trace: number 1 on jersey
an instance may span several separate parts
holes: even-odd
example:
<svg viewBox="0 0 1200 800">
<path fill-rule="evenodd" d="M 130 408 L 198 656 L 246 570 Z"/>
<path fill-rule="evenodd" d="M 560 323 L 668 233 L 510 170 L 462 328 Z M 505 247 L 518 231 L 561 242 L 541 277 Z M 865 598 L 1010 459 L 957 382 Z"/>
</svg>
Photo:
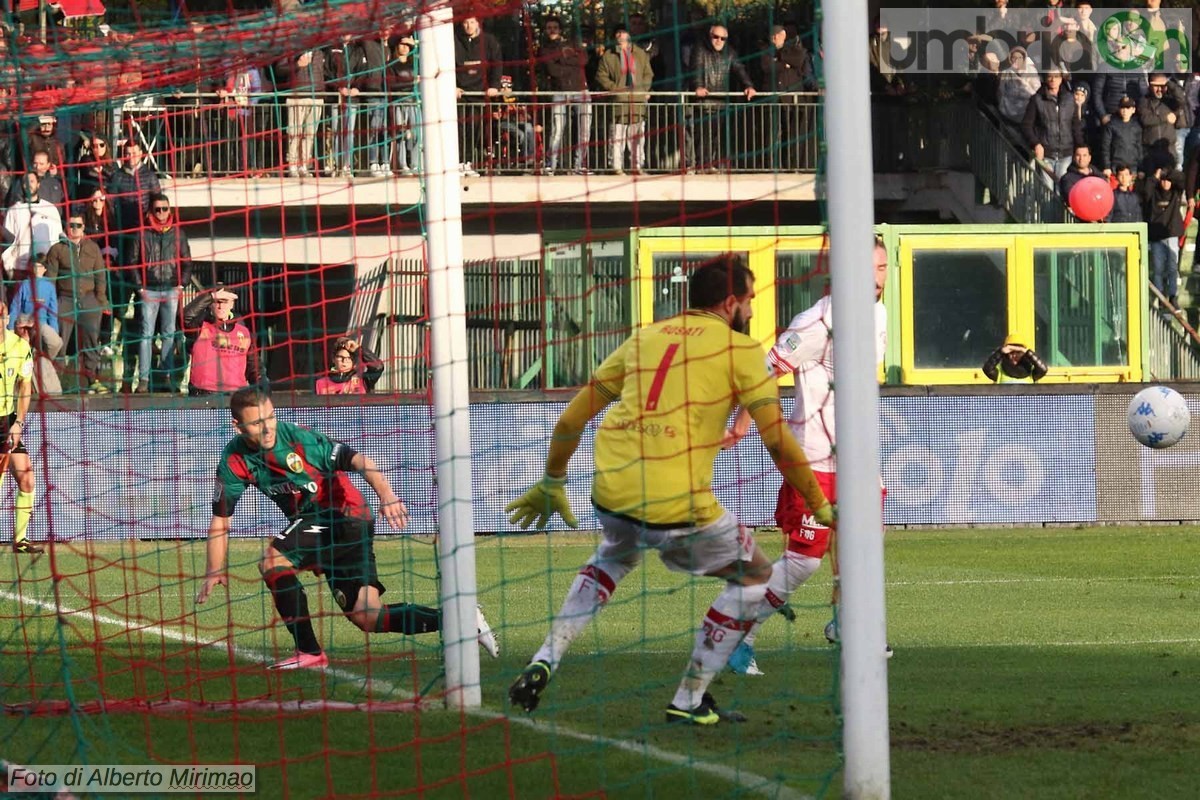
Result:
<svg viewBox="0 0 1200 800">
<path fill-rule="evenodd" d="M 654 377 L 646 400 L 645 411 L 655 411 L 672 361 L 680 345 L 676 343 L 668 346 L 655 371 Z"/>
</svg>

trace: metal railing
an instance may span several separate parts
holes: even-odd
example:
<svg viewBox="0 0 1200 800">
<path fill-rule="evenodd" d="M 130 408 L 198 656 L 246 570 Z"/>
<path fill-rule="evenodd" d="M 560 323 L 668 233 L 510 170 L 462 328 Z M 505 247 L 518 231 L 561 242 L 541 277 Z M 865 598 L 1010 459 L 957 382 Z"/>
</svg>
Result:
<svg viewBox="0 0 1200 800">
<path fill-rule="evenodd" d="M 1149 337 L 1147 352 L 1146 374 L 1149 379 L 1158 380 L 1200 380 L 1200 337 L 1187 321 L 1182 311 L 1174 307 L 1166 297 L 1154 285 L 1149 284 L 1150 293 L 1162 311 L 1156 314 L 1152 308 L 1147 312 L 1149 317 Z"/>
<path fill-rule="evenodd" d="M 749 101 L 741 94 L 710 94 L 702 101 L 691 93 L 639 93 L 645 102 L 631 102 L 620 94 L 555 95 L 523 92 L 491 97 L 466 93 L 459 101 L 461 159 L 479 170 L 499 174 L 519 174 L 547 169 L 603 171 L 642 169 L 651 172 L 718 170 L 736 172 L 815 171 L 817 167 L 820 96 L 813 94 L 759 94 Z M 208 177 L 278 172 L 292 166 L 326 174 L 369 174 L 372 166 L 381 164 L 391 172 L 420 164 L 420 112 L 411 95 L 398 98 L 364 92 L 351 98 L 329 93 L 313 96 L 317 110 L 311 144 L 312 162 L 288 165 L 288 104 L 286 95 L 256 95 L 240 106 L 221 101 L 215 94 L 185 94 L 127 104 L 112 114 L 113 135 L 141 141 L 158 172 L 175 177 Z M 621 149 L 619 166 L 614 145 L 629 138 L 634 146 Z M 637 163 L 632 160 L 634 149 L 642 151 Z"/>
<path fill-rule="evenodd" d="M 1004 209 L 1014 221 L 1026 223 L 1049 223 L 1074 221 L 1049 174 L 1041 168 L 1034 165 L 1030 156 L 1024 153 L 1012 142 L 999 123 L 984 110 L 977 108 L 965 119 L 969 138 L 970 170 L 989 192 L 992 203 Z"/>
</svg>

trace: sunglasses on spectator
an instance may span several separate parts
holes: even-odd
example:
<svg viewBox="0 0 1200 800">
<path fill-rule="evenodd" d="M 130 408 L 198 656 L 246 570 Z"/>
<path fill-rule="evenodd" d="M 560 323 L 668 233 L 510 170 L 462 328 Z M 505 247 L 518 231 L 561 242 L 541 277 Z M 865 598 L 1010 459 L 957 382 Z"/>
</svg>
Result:
<svg viewBox="0 0 1200 800">
<path fill-rule="evenodd" d="M 68 227 L 72 229 L 80 229 L 84 228 L 84 224 L 75 222 L 68 223 Z"/>
<path fill-rule="evenodd" d="M 1153 90 L 1156 89 L 1163 90 L 1166 88 L 1166 84 L 1150 84 L 1150 88 Z"/>
<path fill-rule="evenodd" d="M 155 206 L 152 210 L 156 213 L 165 213 L 170 211 L 170 206 Z"/>
<path fill-rule="evenodd" d="M 104 149 L 107 147 L 106 143 L 100 142 L 93 143 L 93 148 L 98 149 Z"/>
<path fill-rule="evenodd" d="M 722 36 L 713 34 L 709 36 L 712 40 L 719 41 L 726 41 L 728 37 L 726 36 Z"/>
</svg>

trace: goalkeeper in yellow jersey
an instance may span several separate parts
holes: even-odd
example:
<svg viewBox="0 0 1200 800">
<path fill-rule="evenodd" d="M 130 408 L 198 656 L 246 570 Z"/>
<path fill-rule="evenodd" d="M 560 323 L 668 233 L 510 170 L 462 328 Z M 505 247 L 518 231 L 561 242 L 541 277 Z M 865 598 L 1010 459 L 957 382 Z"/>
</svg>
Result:
<svg viewBox="0 0 1200 800">
<path fill-rule="evenodd" d="M 13 550 L 17 553 L 38 554 L 44 552 L 42 548 L 28 541 L 27 534 L 35 496 L 36 482 L 29 455 L 24 443 L 23 436 L 32 396 L 33 355 L 29 342 L 8 328 L 8 307 L 0 301 L 0 328 L 3 332 L 3 346 L 0 355 L 3 373 L 0 377 L 0 408 L 3 427 L 0 431 L 3 441 L 3 457 L 7 471 L 0 471 L 0 485 L 6 472 L 12 474 L 17 482 L 17 490 L 14 512 Z"/>
<path fill-rule="evenodd" d="M 775 611 L 765 600 L 772 566 L 747 530 L 719 503 L 711 489 L 713 466 L 731 409 L 739 404 L 749 411 L 774 462 L 824 525 L 833 524 L 834 514 L 781 412 L 775 376 L 766 370 L 763 346 L 746 334 L 754 296 L 753 275 L 738 258 L 727 255 L 699 267 L 690 277 L 687 312 L 637 331 L 598 367 L 589 384 L 574 397 L 555 425 L 543 479 L 506 508 L 515 524 L 541 527 L 557 512 L 570 527 L 578 525 L 565 495 L 566 467 L 588 422 L 614 403 L 599 425 L 595 441 L 592 501 L 603 529 L 603 542 L 578 574 L 542 646 L 509 690 L 511 704 L 532 712 L 572 641 L 610 598 L 618 583 L 639 564 L 643 549 L 654 548 L 670 570 L 725 579 L 726 585 L 704 616 L 686 672 L 666 713 L 667 722 L 707 725 L 745 719 L 740 713 L 720 712 L 707 687 L 756 620 Z"/>
</svg>

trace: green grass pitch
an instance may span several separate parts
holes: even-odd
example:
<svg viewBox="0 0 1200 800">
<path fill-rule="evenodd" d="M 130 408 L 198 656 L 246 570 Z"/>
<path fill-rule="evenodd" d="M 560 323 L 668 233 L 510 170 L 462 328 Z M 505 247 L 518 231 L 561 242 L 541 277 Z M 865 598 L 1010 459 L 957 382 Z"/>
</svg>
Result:
<svg viewBox="0 0 1200 800">
<path fill-rule="evenodd" d="M 481 601 L 502 639 L 502 658 L 482 661 L 484 710 L 466 716 L 431 705 L 416 711 L 252 710 L 252 701 L 406 702 L 441 688 L 438 637 L 365 636 L 336 615 L 328 590 L 310 577 L 309 597 L 335 665 L 327 673 L 266 673 L 261 664 L 291 649 L 254 569 L 260 542 L 239 539 L 231 549 L 235 580 L 197 612 L 192 601 L 204 558 L 203 543 L 133 541 L 58 548 L 52 561 L 10 558 L 0 569 L 0 703 L 138 698 L 243 705 L 204 712 L 165 705 L 154 711 L 29 716 L 12 711 L 0 719 L 0 758 L 22 763 L 258 763 L 259 797 L 418 796 L 425 798 L 595 796 L 615 798 L 839 796 L 835 650 L 823 643 L 830 578 L 825 568 L 792 599 L 800 614 L 795 624 L 773 619 L 758 642 L 762 678 L 721 677 L 713 689 L 720 703 L 746 712 L 749 723 L 697 730 L 668 727 L 662 721 L 701 615 L 719 589 L 717 581 L 688 579 L 665 571 L 653 556 L 620 585 L 609 606 L 576 643 L 532 718 L 506 717 L 505 688 L 538 645 L 576 570 L 593 549 L 591 535 L 481 538 L 477 550 Z M 897 654 L 889 664 L 893 796 L 999 798 L 1193 797 L 1200 782 L 1200 712 L 1194 700 L 1200 676 L 1200 531 L 1188 527 L 1110 528 L 896 531 L 886 538 L 889 636 Z M 434 548 L 421 541 L 380 540 L 377 547 L 387 600 L 436 603 Z M 765 549 L 778 552 L 778 535 L 759 532 Z"/>
</svg>

